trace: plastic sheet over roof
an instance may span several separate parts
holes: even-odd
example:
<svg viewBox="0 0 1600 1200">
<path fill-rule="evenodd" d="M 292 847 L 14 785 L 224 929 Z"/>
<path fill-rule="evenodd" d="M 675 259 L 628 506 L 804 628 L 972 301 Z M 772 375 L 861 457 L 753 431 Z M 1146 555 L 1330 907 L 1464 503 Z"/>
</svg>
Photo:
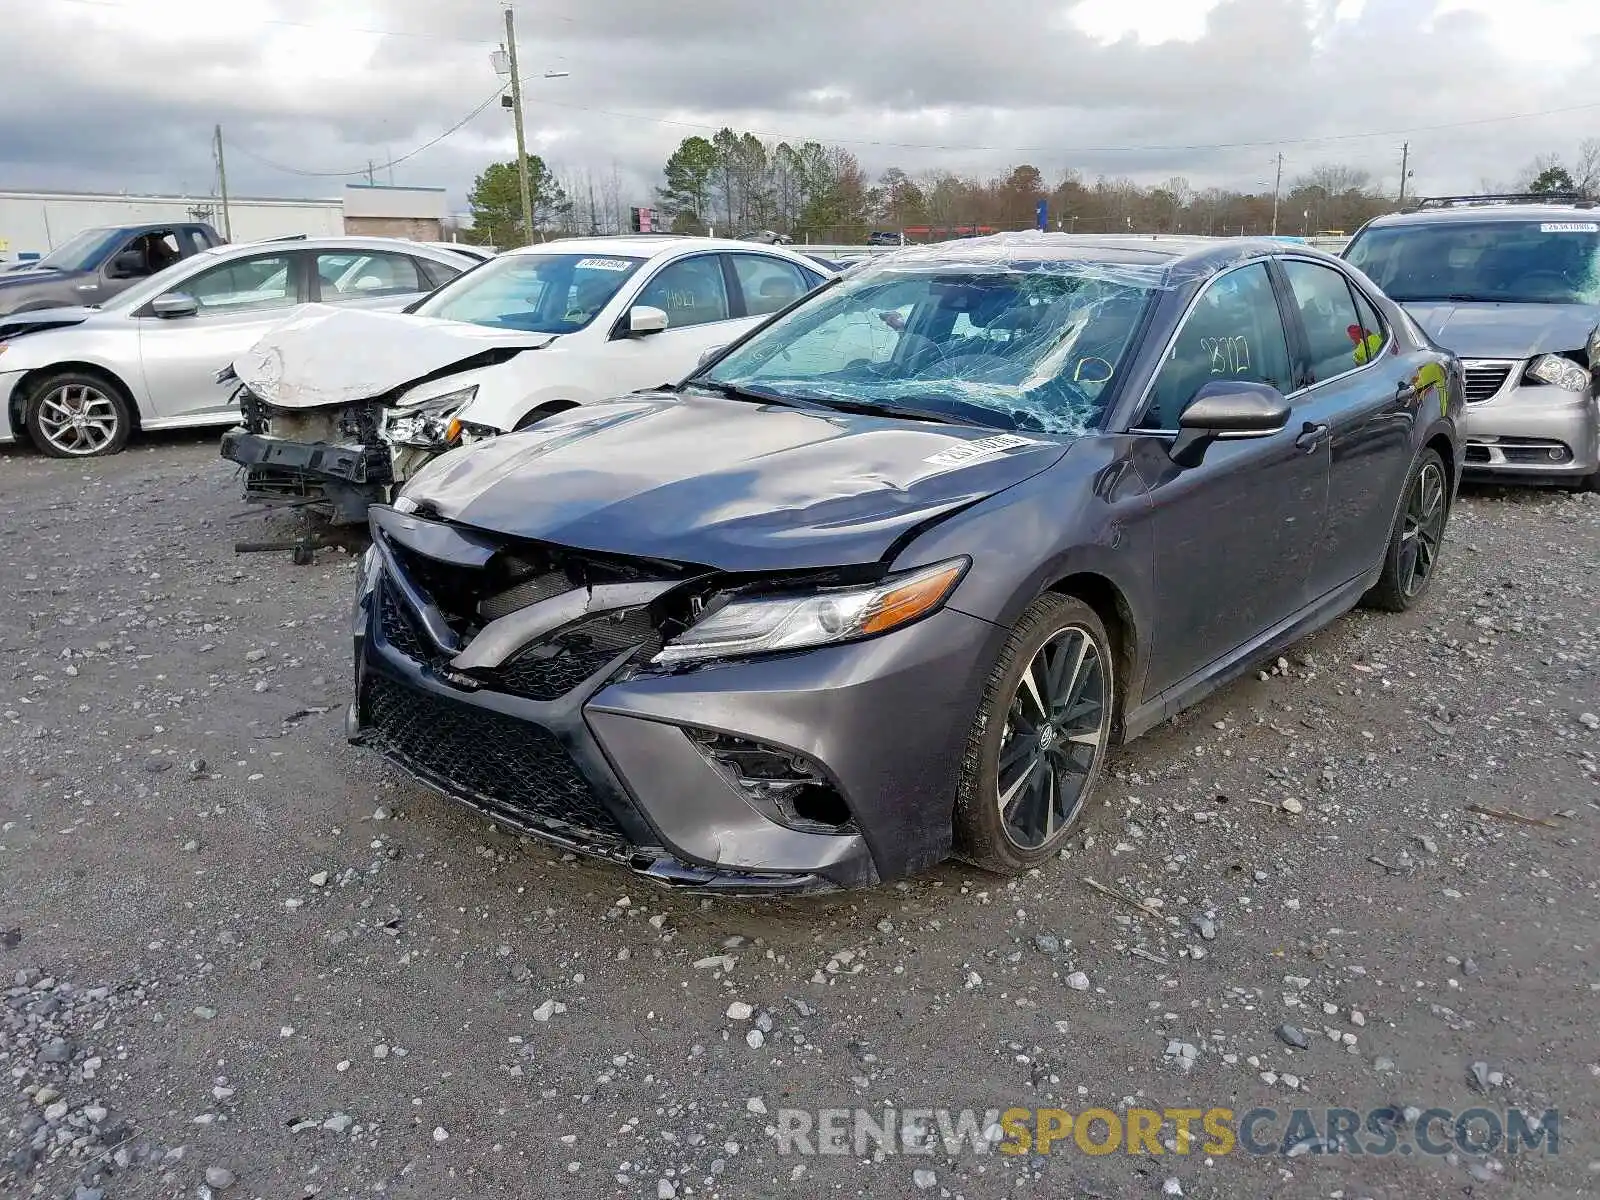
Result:
<svg viewBox="0 0 1600 1200">
<path fill-rule="evenodd" d="M 875 256 L 851 273 L 855 278 L 902 272 L 983 272 L 998 271 L 1055 274 L 1157 290 L 1177 289 L 1222 270 L 1285 249 L 1282 245 L 1255 240 L 1168 236 L 1097 236 L 1026 231 L 907 247 Z"/>
</svg>

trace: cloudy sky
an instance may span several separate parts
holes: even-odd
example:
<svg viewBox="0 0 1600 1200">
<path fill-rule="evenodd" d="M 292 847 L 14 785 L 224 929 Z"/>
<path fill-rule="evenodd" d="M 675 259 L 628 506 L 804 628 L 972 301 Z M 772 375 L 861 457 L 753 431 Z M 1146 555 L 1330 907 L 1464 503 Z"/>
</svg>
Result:
<svg viewBox="0 0 1600 1200">
<path fill-rule="evenodd" d="M 683 137 L 722 126 L 848 145 L 870 170 L 946 168 L 987 175 L 1026 160 L 1054 179 L 1064 167 L 1154 181 L 1184 174 L 1195 186 L 1270 187 L 1275 154 L 1285 154 L 1285 179 L 1325 161 L 1359 165 L 1394 187 L 1402 142 L 1410 141 L 1415 189 L 1433 194 L 1511 178 L 1536 154 L 1574 155 L 1582 138 L 1600 136 L 1600 0 L 858 0 L 520 0 L 517 17 L 532 146 L 561 171 L 620 172 L 627 202 L 647 202 L 663 159 Z M 224 125 L 232 192 L 252 195 L 337 196 L 347 173 L 408 154 L 489 102 L 454 134 L 392 168 L 395 183 L 449 186 L 461 208 L 467 183 L 486 162 L 511 157 L 512 131 L 489 59 L 503 32 L 502 4 L 491 0 L 0 0 L 5 117 L 0 124 L 0 188 L 211 192 L 211 127 Z"/>
</svg>

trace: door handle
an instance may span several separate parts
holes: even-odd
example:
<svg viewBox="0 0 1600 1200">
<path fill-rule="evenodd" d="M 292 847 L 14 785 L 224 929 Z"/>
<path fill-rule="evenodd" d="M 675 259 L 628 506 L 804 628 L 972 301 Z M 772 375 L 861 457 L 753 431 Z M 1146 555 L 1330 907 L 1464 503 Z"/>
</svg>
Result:
<svg viewBox="0 0 1600 1200">
<path fill-rule="evenodd" d="M 1298 448 L 1308 452 L 1314 450 L 1323 438 L 1327 435 L 1329 428 L 1328 424 L 1316 424 L 1307 421 L 1303 426 L 1301 433 L 1295 438 L 1295 443 Z"/>
</svg>

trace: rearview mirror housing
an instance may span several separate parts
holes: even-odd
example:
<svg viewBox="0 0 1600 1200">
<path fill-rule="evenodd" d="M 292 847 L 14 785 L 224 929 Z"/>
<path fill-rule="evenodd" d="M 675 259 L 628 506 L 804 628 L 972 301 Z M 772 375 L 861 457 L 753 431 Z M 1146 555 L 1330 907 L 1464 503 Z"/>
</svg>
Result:
<svg viewBox="0 0 1600 1200">
<path fill-rule="evenodd" d="M 192 317 L 198 314 L 200 306 L 195 298 L 184 293 L 174 292 L 157 297 L 151 305 L 151 310 L 155 316 L 164 319 L 178 319 Z"/>
<path fill-rule="evenodd" d="M 1170 452 L 1173 461 L 1182 467 L 1194 467 L 1202 461 L 1209 445 L 1214 441 L 1266 437 L 1282 431 L 1288 424 L 1290 404 L 1278 389 L 1268 384 L 1229 380 L 1215 380 L 1204 385 L 1183 411 L 1179 420 L 1179 432 Z"/>
<path fill-rule="evenodd" d="M 628 331 L 631 336 L 644 336 L 665 331 L 668 327 L 669 321 L 668 314 L 660 308 L 640 305 L 632 307 L 629 312 L 628 323 Z"/>
</svg>

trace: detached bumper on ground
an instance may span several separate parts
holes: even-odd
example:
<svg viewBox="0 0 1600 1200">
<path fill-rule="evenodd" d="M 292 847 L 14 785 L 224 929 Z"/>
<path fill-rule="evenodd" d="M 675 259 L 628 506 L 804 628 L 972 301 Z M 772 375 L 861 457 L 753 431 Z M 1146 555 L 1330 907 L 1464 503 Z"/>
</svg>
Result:
<svg viewBox="0 0 1600 1200">
<path fill-rule="evenodd" d="M 451 641 L 447 623 L 416 578 L 436 568 L 388 545 L 375 529 L 377 544 L 355 617 L 357 696 L 347 719 L 351 740 L 371 746 L 427 784 L 510 828 L 577 852 L 603 857 L 663 884 L 728 893 L 809 891 L 868 885 L 931 865 L 949 855 L 954 790 L 975 699 L 950 682 L 972 680 L 1000 630 L 952 610 L 869 642 L 670 674 L 649 669 L 647 660 L 661 644 L 646 608 L 586 610 L 574 619 L 538 617 L 574 602 L 569 590 L 521 608 L 537 632 L 495 669 L 457 670 L 439 641 Z"/>
</svg>

